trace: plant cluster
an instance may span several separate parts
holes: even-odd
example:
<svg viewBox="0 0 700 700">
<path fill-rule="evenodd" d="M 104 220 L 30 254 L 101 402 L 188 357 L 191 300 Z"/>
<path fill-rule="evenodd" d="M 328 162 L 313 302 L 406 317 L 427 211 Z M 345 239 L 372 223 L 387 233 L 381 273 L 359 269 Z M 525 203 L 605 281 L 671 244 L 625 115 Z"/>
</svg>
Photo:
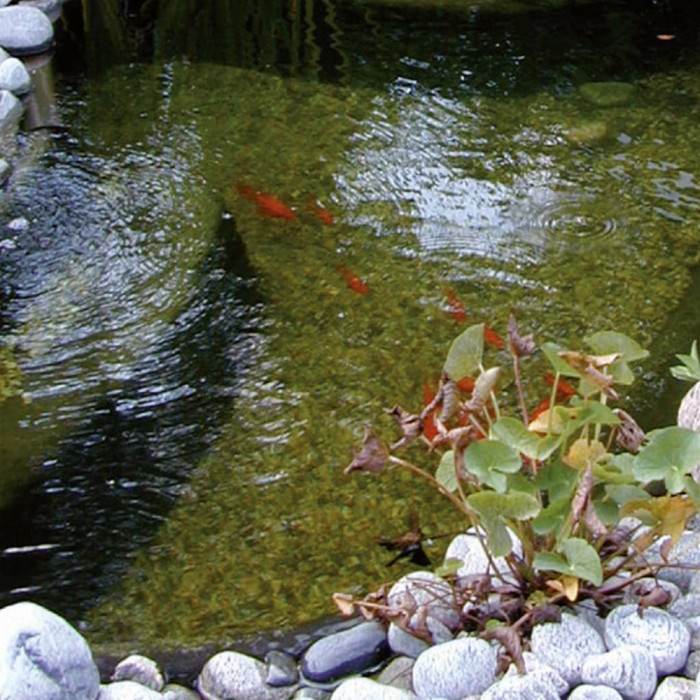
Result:
<svg viewBox="0 0 700 700">
<path fill-rule="evenodd" d="M 614 405 L 636 378 L 630 366 L 648 356 L 648 352 L 622 333 L 604 330 L 586 338 L 587 352 L 568 350 L 548 341 L 537 348 L 532 335 L 522 336 L 512 315 L 508 325 L 508 345 L 510 386 L 514 388 L 513 406 L 498 398 L 498 387 L 506 375 L 506 367 L 485 365 L 483 324 L 473 325 L 460 334 L 449 347 L 436 397 L 417 414 L 396 406 L 389 412 L 400 426 L 401 439 L 386 446 L 370 428 L 366 428 L 362 445 L 345 471 L 379 472 L 389 467 L 407 469 L 436 488 L 465 518 L 471 532 L 479 539 L 490 565 L 484 575 L 461 577 L 455 575 L 464 562 L 448 560 L 434 572 L 451 584 L 452 601 L 461 614 L 461 628 L 510 640 L 510 649 L 536 622 L 556 616 L 563 606 L 591 598 L 602 612 L 619 601 L 624 589 L 645 577 L 654 576 L 700 506 L 700 489 L 691 472 L 700 462 L 700 434 L 674 425 L 646 433 L 626 411 Z M 405 623 L 415 612 L 406 596 L 398 606 L 383 588 L 361 600 L 340 592 L 333 597 L 343 614 L 359 613 Z M 551 394 L 533 414 L 528 414 L 522 365 L 539 352 L 551 366 Z M 434 473 L 397 454 L 426 447 L 438 463 Z M 653 584 L 640 599 L 640 605 L 664 604 L 665 592 Z M 424 535 L 417 526 L 396 544 L 415 551 Z M 429 629 L 412 624 L 409 631 L 430 640 Z M 679 356 L 687 369 L 697 355 Z M 676 376 L 684 374 L 682 368 L 673 368 Z M 648 556 L 653 544 L 657 555 Z"/>
</svg>

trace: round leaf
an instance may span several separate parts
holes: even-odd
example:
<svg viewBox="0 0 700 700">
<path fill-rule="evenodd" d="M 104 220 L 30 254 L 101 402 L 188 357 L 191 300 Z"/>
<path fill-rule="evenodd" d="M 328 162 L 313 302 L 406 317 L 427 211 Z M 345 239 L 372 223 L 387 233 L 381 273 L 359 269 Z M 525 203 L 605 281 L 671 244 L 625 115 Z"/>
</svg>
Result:
<svg viewBox="0 0 700 700">
<path fill-rule="evenodd" d="M 638 454 L 635 459 L 633 471 L 635 477 L 645 483 L 654 480 L 669 479 L 668 487 L 672 488 L 674 492 L 679 489 L 678 474 L 689 474 L 695 466 L 700 463 L 700 434 L 685 428 L 672 426 L 654 432 L 652 439 Z"/>
<path fill-rule="evenodd" d="M 454 454 L 452 450 L 447 450 L 442 456 L 435 475 L 436 480 L 445 488 L 449 491 L 452 492 L 456 491 L 458 486 L 454 463 Z"/>
<path fill-rule="evenodd" d="M 451 379 L 458 382 L 465 377 L 474 374 L 480 367 L 483 355 L 484 333 L 484 324 L 476 324 L 468 328 L 452 341 L 444 366 L 444 370 Z"/>
</svg>

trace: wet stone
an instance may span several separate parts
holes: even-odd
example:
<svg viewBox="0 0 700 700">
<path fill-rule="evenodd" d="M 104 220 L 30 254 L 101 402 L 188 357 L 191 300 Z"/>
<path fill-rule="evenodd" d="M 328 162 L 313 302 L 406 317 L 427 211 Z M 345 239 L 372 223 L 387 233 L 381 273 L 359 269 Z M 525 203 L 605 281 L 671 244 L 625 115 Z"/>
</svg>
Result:
<svg viewBox="0 0 700 700">
<path fill-rule="evenodd" d="M 111 677 L 111 681 L 119 681 L 128 680 L 133 681 L 156 691 L 161 691 L 165 684 L 165 680 L 156 662 L 149 658 L 141 655 L 134 654 L 127 657 L 118 663 Z"/>
<path fill-rule="evenodd" d="M 585 659 L 591 655 L 604 653 L 606 649 L 601 635 L 585 620 L 569 614 L 563 614 L 560 623 L 547 623 L 536 626 L 533 630 L 531 640 L 531 650 L 539 660 L 555 669 L 569 685 L 576 685 L 581 682 L 581 669 Z"/>
<path fill-rule="evenodd" d="M 19 6 L 13 6 L 0 8 L 0 45 L 9 52 L 16 55 L 30 55 L 46 51 L 52 46 L 54 33 L 52 23 L 45 13 L 35 7 Z"/>
<path fill-rule="evenodd" d="M 657 677 L 653 656 L 646 648 L 638 645 L 624 645 L 616 648 L 609 652 L 590 656 L 584 662 L 581 673 L 583 683 L 606 685 L 613 688 L 629 700 L 647 700 L 652 697 L 656 689 Z"/>
<path fill-rule="evenodd" d="M 311 681 L 319 683 L 328 683 L 349 675 L 372 669 L 388 655 L 389 650 L 385 628 L 378 622 L 367 622 L 321 639 L 314 643 L 305 653 L 301 662 L 301 674 Z"/>
<path fill-rule="evenodd" d="M 471 637 L 464 637 L 429 648 L 418 657 L 413 668 L 413 689 L 422 698 L 434 698 L 459 699 L 467 695 L 482 693 L 494 683 L 497 666 L 497 652 L 493 647 L 483 640 Z"/>
<path fill-rule="evenodd" d="M 352 678 L 343 682 L 333 693 L 330 699 L 334 700 L 412 700 L 416 697 L 413 693 L 376 682 L 366 678 Z"/>
<path fill-rule="evenodd" d="M 595 685 L 583 684 L 576 687 L 568 696 L 568 700 L 624 700 L 622 695 L 616 690 L 607 686 L 601 685 Z"/>
<path fill-rule="evenodd" d="M 31 78 L 23 62 L 16 58 L 12 57 L 0 62 L 0 89 L 5 89 L 19 96 L 27 93 L 31 90 L 32 86 Z"/>
<path fill-rule="evenodd" d="M 690 649 L 690 633 L 686 623 L 663 610 L 651 607 L 644 610 L 640 617 L 637 605 L 629 604 L 615 608 L 607 617 L 605 623 L 605 637 L 609 650 L 625 645 L 640 645 L 649 651 L 654 659 L 658 675 L 668 675 L 682 668 L 686 662 Z"/>
<path fill-rule="evenodd" d="M 7 90 L 0 90 L 0 131 L 12 128 L 18 124 L 23 112 L 22 104 L 14 94 Z"/>
<path fill-rule="evenodd" d="M 272 686 L 279 687 L 291 685 L 298 681 L 299 675 L 296 662 L 292 656 L 282 651 L 276 650 L 271 650 L 265 656 L 264 661 L 267 665 L 267 683 Z"/>
<path fill-rule="evenodd" d="M 287 700 L 294 693 L 294 687 L 276 688 L 267 685 L 266 680 L 267 670 L 265 664 L 251 657 L 237 652 L 226 651 L 217 654 L 206 662 L 197 680 L 197 689 L 204 700 L 228 700 L 232 698 L 239 700 Z"/>
<path fill-rule="evenodd" d="M 97 700 L 162 700 L 161 694 L 139 683 L 128 680 L 114 682 L 101 687 Z"/>
</svg>

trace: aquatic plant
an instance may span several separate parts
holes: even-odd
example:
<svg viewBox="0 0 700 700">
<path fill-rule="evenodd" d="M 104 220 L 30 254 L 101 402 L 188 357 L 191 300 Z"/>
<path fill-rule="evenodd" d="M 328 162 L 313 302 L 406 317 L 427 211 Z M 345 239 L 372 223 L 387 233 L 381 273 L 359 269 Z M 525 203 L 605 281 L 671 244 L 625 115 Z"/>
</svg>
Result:
<svg viewBox="0 0 700 700">
<path fill-rule="evenodd" d="M 700 505 L 700 488 L 690 473 L 700 462 L 700 434 L 674 425 L 646 433 L 624 409 L 612 407 L 636 378 L 631 365 L 647 357 L 649 353 L 627 335 L 614 331 L 597 332 L 584 339 L 589 351 L 572 351 L 546 341 L 538 349 L 532 335 L 522 336 L 512 315 L 508 325 L 508 347 L 499 356 L 509 356 L 509 367 L 485 366 L 483 323 L 469 327 L 452 342 L 445 360 L 437 394 L 418 414 L 396 406 L 388 412 L 399 424 L 401 438 L 387 446 L 370 427 L 365 428 L 363 443 L 345 471 L 380 472 L 388 468 L 405 469 L 432 485 L 464 516 L 470 532 L 479 540 L 489 564 L 488 573 L 457 576 L 464 561 L 449 559 L 434 572 L 452 584 L 451 602 L 459 613 L 461 628 L 500 638 L 517 663 L 521 636 L 540 620 L 558 616 L 564 606 L 591 599 L 603 613 L 621 599 L 624 589 L 667 564 L 667 555 Z M 432 641 L 426 616 L 416 616 L 415 599 L 387 595 L 387 586 L 363 599 L 337 592 L 333 597 L 341 612 L 394 620 L 414 635 Z M 411 531 L 391 545 L 420 565 L 425 557 L 415 556 L 424 535 L 414 521 Z M 532 413 L 526 408 L 534 387 L 544 383 L 538 357 L 549 363 L 549 394 Z M 398 454 L 425 447 L 438 463 L 434 471 Z M 640 604 L 663 604 L 665 592 L 653 583 Z M 525 381 L 524 362 L 533 362 L 533 373 Z M 694 352 L 683 365 L 696 364 Z"/>
</svg>

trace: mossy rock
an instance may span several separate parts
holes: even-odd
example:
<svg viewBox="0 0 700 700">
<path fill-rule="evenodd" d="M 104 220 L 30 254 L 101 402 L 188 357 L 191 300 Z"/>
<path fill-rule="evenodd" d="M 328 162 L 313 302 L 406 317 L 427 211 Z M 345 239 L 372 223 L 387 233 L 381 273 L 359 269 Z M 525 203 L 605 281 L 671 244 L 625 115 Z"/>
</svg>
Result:
<svg viewBox="0 0 700 700">
<path fill-rule="evenodd" d="M 579 91 L 583 98 L 590 103 L 597 106 L 604 107 L 620 106 L 628 102 L 631 98 L 634 92 L 634 85 L 623 82 L 590 82 L 579 85 Z"/>
<path fill-rule="evenodd" d="M 571 126 L 566 130 L 565 134 L 568 141 L 577 145 L 583 145 L 596 143 L 605 139 L 608 134 L 608 126 L 604 121 L 595 120 L 593 121 L 585 121 Z"/>
</svg>

